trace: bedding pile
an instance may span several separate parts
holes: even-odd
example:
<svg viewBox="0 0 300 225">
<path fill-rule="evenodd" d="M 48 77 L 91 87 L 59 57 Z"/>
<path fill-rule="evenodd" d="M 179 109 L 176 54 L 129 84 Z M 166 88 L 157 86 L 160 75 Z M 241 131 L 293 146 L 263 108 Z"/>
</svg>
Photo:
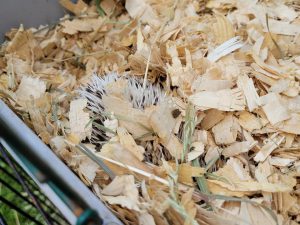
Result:
<svg viewBox="0 0 300 225">
<path fill-rule="evenodd" d="M 158 225 L 177 224 L 254 224 L 299 224 L 300 218 L 300 99 L 299 93 L 300 67 L 300 6 L 298 1 L 286 0 L 211 0 L 207 1 L 185 0 L 128 0 L 124 1 L 112 0 L 93 1 L 89 3 L 80 0 L 75 4 L 68 0 L 60 0 L 61 5 L 71 12 L 55 23 L 27 29 L 22 26 L 8 31 L 0 50 L 0 96 L 37 134 L 125 224 Z M 111 174 L 81 151 L 77 146 L 83 146 L 108 167 Z"/>
</svg>

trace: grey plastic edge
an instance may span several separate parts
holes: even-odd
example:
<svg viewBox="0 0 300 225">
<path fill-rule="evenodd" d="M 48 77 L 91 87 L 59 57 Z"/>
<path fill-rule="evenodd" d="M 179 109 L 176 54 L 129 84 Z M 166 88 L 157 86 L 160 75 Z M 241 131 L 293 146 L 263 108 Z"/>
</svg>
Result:
<svg viewBox="0 0 300 225">
<path fill-rule="evenodd" d="M 95 210 L 102 219 L 104 225 L 120 225 L 122 224 L 118 218 L 102 203 L 100 199 L 95 196 L 70 170 L 52 151 L 46 144 L 42 142 L 34 132 L 28 127 L 24 123 L 1 99 L 0 101 L 0 139 L 3 144 L 7 146 L 5 139 L 3 137 L 4 132 L 7 127 L 20 139 L 24 142 L 26 142 L 26 146 L 30 146 L 30 150 L 38 157 L 43 161 L 48 161 L 49 163 L 47 166 L 61 179 L 65 181 L 65 184 L 85 202 L 90 208 Z M 50 199 L 59 209 L 63 210 L 67 210 L 61 201 L 59 200 L 48 186 L 38 182 L 39 187 L 47 194 Z M 73 214 L 72 216 L 71 213 L 72 212 L 64 211 L 68 217 L 68 219 L 72 225 L 75 221 Z M 7 149 L 15 156 L 17 155 L 13 153 L 13 150 L 8 147 Z M 24 166 L 22 162 L 20 166 Z M 33 180 L 37 181 L 36 179 Z"/>
</svg>

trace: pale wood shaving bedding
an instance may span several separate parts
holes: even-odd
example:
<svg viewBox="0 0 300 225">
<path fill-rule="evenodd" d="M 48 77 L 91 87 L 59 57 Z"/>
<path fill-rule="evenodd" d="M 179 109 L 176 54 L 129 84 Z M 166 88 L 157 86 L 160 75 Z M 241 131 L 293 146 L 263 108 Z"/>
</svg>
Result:
<svg viewBox="0 0 300 225">
<path fill-rule="evenodd" d="M 96 195 L 106 202 L 125 224 L 296 224 L 300 222 L 300 186 L 299 182 L 300 166 L 300 99 L 299 95 L 300 63 L 300 7 L 297 1 L 283 0 L 275 1 L 214 0 L 202 2 L 190 0 L 179 1 L 139 0 L 104 0 L 99 4 L 106 15 L 100 17 L 94 1 L 89 5 L 81 0 L 75 4 L 68 0 L 60 0 L 61 4 L 75 15 L 62 18 L 55 26 L 25 29 L 21 26 L 6 33 L 8 40 L 1 45 L 0 60 L 0 96 L 8 105 L 22 116 L 24 120 L 79 176 L 86 185 L 91 186 Z M 143 88 L 146 82 L 159 84 L 166 97 L 165 101 L 138 108 L 123 95 L 127 83 L 123 80 L 111 82 L 107 85 L 108 94 L 102 96 L 101 101 L 108 118 L 103 123 L 105 139 L 101 145 L 91 145 L 92 125 L 97 116 L 90 111 L 87 99 L 79 98 L 78 91 L 90 82 L 94 73 L 102 76 L 112 72 L 141 79 Z M 117 176 L 112 182 L 99 166 L 80 153 L 73 145 L 84 142 Z M 188 110 L 195 107 L 195 115 L 191 118 Z M 199 182 L 206 185 L 199 193 Z"/>
</svg>

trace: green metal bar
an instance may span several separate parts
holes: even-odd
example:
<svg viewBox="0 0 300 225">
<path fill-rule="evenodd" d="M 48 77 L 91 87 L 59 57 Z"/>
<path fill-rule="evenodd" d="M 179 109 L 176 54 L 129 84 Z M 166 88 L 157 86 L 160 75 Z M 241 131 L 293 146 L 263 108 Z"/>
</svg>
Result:
<svg viewBox="0 0 300 225">
<path fill-rule="evenodd" d="M 70 223 L 75 224 L 81 224 L 82 222 L 90 224 L 111 224 L 120 225 L 122 224 L 104 204 L 70 171 L 68 167 L 61 162 L 57 157 L 27 126 L 0 100 L 0 142 L 8 151 L 11 155 L 35 181 L 51 200 L 64 214 Z"/>
<path fill-rule="evenodd" d="M 34 222 L 39 225 L 43 225 L 42 223 L 38 221 L 33 217 L 31 216 L 27 213 L 21 209 L 16 206 L 6 199 L 4 197 L 0 196 L 0 202 L 2 202 L 2 203 L 7 205 L 11 208 L 15 210 L 23 216 Z"/>
<path fill-rule="evenodd" d="M 3 153 L 2 150 L 6 150 L 2 148 L 0 156 L 0 169 L 3 173 L 4 176 L 0 178 L 0 185 L 2 182 L 2 188 L 5 188 L 10 193 L 14 194 L 13 202 L 15 203 L 15 198 L 17 202 L 22 201 L 22 205 L 17 204 L 16 207 L 21 207 L 25 210 L 23 203 L 26 203 L 25 207 L 30 206 L 40 212 L 34 203 L 34 202 L 38 202 L 43 210 L 44 215 L 48 217 L 53 223 L 60 225 L 69 223 L 66 220 L 53 206 L 46 196 L 44 196 L 37 185 L 28 181 L 33 181 L 16 163 L 10 156 L 7 152 L 4 153 L 9 160 L 9 164 L 3 156 L 2 158 Z M 27 187 L 27 191 L 31 193 L 26 196 L 22 195 L 24 188 L 23 186 L 25 183 Z M 13 170 L 15 174 L 11 173 L 9 169 Z M 12 164 L 14 168 L 10 167 L 10 163 Z M 39 198 L 43 195 L 44 199 Z M 18 179 L 16 178 L 16 174 L 18 174 Z M 23 182 L 21 184 L 19 179 Z M 31 198 L 32 195 L 35 198 Z M 30 186 L 27 184 L 30 183 Z"/>
<path fill-rule="evenodd" d="M 66 193 L 64 189 L 59 186 L 45 176 L 37 167 L 21 154 L 17 154 L 19 155 L 19 157 L 26 166 L 34 176 L 38 178 L 39 180 L 48 184 L 57 195 L 75 214 L 78 218 L 77 220 L 83 221 L 90 221 L 91 224 L 99 225 L 102 224 L 102 220 L 98 217 L 94 210 L 88 208 L 86 209 L 82 209 L 75 200 L 76 199 L 74 196 L 70 198 L 71 197 L 64 193 Z M 84 223 L 79 223 L 78 221 L 75 223 L 79 225 L 82 224 L 86 224 Z M 76 213 L 81 211 L 81 214 Z"/>
<path fill-rule="evenodd" d="M 44 211 L 40 204 L 35 198 L 32 194 L 28 187 L 25 183 L 23 179 L 22 179 L 20 175 L 17 171 L 16 167 L 12 160 L 10 159 L 5 150 L 3 146 L 0 143 L 0 149 L 1 153 L 3 156 L 8 165 L 10 166 L 15 174 L 16 177 L 21 184 L 23 188 L 31 199 L 36 208 L 37 208 L 43 217 L 46 223 L 50 225 L 52 224 L 47 215 Z"/>
<path fill-rule="evenodd" d="M 64 217 L 62 217 L 49 201 L 49 200 L 46 199 L 46 195 L 45 197 L 44 194 L 39 191 L 39 195 L 35 195 L 35 193 L 32 193 L 41 203 L 43 206 L 50 210 L 50 213 L 52 213 L 56 216 L 61 218 L 59 219 L 65 220 L 65 222 L 67 222 Z M 22 186 L 19 182 L 15 177 L 15 176 L 8 171 L 1 165 L 0 166 L 0 170 L 13 180 L 18 186 L 22 187 Z M 21 174 L 20 174 L 24 179 L 24 180 L 27 184 L 32 190 L 38 190 L 38 188 L 35 184 L 35 186 L 30 182 L 28 182 L 29 177 L 26 177 L 26 180 L 25 177 Z M 3 161 L 4 160 L 0 155 L 0 159 Z M 41 194 L 42 195 L 44 199 L 41 198 Z M 0 184 L 1 182 L 1 177 L 0 179 Z"/>
</svg>

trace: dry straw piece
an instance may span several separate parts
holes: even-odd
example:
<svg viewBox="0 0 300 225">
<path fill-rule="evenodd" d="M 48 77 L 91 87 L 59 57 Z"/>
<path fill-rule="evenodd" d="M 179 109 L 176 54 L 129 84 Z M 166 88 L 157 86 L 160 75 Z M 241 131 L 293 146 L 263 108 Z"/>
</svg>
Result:
<svg viewBox="0 0 300 225">
<path fill-rule="evenodd" d="M 68 0 L 60 0 L 61 4 L 73 14 L 65 16 L 54 25 L 25 29 L 21 26 L 6 33 L 7 41 L 0 46 L 0 97 L 21 116 L 24 120 L 55 153 L 107 204 L 125 224 L 159 225 L 176 224 L 287 224 L 291 225 L 300 223 L 300 98 L 299 94 L 300 66 L 300 6 L 297 1 L 213 0 L 203 1 L 179 0 L 112 0 L 92 1 L 88 4 L 82 0 L 75 4 Z M 84 151 L 78 151 L 78 146 L 83 146 L 91 153 L 88 157 Z"/>
</svg>

